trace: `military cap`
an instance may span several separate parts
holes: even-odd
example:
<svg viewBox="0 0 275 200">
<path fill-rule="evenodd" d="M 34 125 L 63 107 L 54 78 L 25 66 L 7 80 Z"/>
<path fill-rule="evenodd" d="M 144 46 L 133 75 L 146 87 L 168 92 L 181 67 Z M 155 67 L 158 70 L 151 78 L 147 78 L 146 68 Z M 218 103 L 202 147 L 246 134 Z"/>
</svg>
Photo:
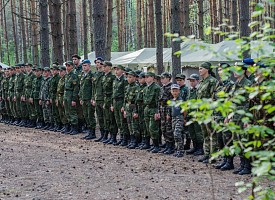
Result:
<svg viewBox="0 0 275 200">
<path fill-rule="evenodd" d="M 121 69 L 121 70 L 125 71 L 125 67 L 121 65 L 118 65 L 113 67 L 114 69 L 117 68 Z"/>
<path fill-rule="evenodd" d="M 72 58 L 82 59 L 81 58 L 79 55 L 75 54 L 71 56 L 73 57 Z"/>
<path fill-rule="evenodd" d="M 53 66 L 54 65 L 58 66 L 60 64 L 57 62 L 53 62 Z"/>
<path fill-rule="evenodd" d="M 13 67 L 16 68 L 20 68 L 22 64 L 17 64 Z"/>
<path fill-rule="evenodd" d="M 97 60 L 101 60 L 99 61 L 104 62 L 104 59 L 101 57 L 97 57 L 94 61 L 95 64 Z"/>
<path fill-rule="evenodd" d="M 197 74 L 191 74 L 189 78 L 186 80 L 199 80 L 199 75 Z"/>
<path fill-rule="evenodd" d="M 64 66 L 59 66 L 59 70 L 64 71 L 66 71 L 66 67 Z"/>
<path fill-rule="evenodd" d="M 34 69 L 38 71 L 43 70 L 41 67 L 38 66 Z"/>
<path fill-rule="evenodd" d="M 156 80 L 160 80 L 161 79 L 161 75 L 156 75 L 155 78 Z"/>
<path fill-rule="evenodd" d="M 55 65 L 50 68 L 54 70 L 59 70 L 59 66 L 55 66 Z"/>
<path fill-rule="evenodd" d="M 149 76 L 154 77 L 156 76 L 155 73 L 151 72 L 147 72 L 146 71 L 145 76 Z"/>
<path fill-rule="evenodd" d="M 129 73 L 128 71 L 128 75 L 132 75 L 136 77 L 137 75 L 134 71 L 130 71 Z"/>
<path fill-rule="evenodd" d="M 247 65 L 254 65 L 255 63 L 253 59 L 251 58 L 246 58 L 243 60 L 243 64 L 244 63 Z"/>
<path fill-rule="evenodd" d="M 44 71 L 49 71 L 52 70 L 48 67 L 44 67 Z"/>
<path fill-rule="evenodd" d="M 141 72 L 138 76 L 141 78 L 145 78 L 145 72 Z"/>
<path fill-rule="evenodd" d="M 204 69 L 210 70 L 211 68 L 211 63 L 207 62 L 205 62 L 200 65 L 201 68 L 206 68 Z"/>
<path fill-rule="evenodd" d="M 88 59 L 86 59 L 82 61 L 82 64 L 91 64 L 91 61 Z"/>
<path fill-rule="evenodd" d="M 64 64 L 67 65 L 75 66 L 74 65 L 72 61 L 68 61 Z"/>
<path fill-rule="evenodd" d="M 171 89 L 180 89 L 180 86 L 177 84 L 172 84 L 171 87 Z"/>
<path fill-rule="evenodd" d="M 218 64 L 219 67 L 226 68 L 230 67 L 230 65 L 228 63 L 222 62 Z"/>
<path fill-rule="evenodd" d="M 137 76 L 143 71 L 139 70 L 134 70 L 134 71 L 137 75 Z"/>
<path fill-rule="evenodd" d="M 127 67 L 125 69 L 126 74 L 131 71 L 133 70 Z"/>
<path fill-rule="evenodd" d="M 243 70 L 247 70 L 248 66 L 248 65 L 243 62 L 237 62 L 236 61 L 235 66 L 241 67 Z"/>
<path fill-rule="evenodd" d="M 176 79 L 183 79 L 183 80 L 187 77 L 183 74 L 177 74 L 175 78 Z"/>
<path fill-rule="evenodd" d="M 171 74 L 167 72 L 164 72 L 161 74 L 161 78 L 171 78 L 173 76 Z"/>
<path fill-rule="evenodd" d="M 259 68 L 267 68 L 268 66 L 261 62 L 256 63 L 257 66 L 259 66 Z"/>
<path fill-rule="evenodd" d="M 105 61 L 104 64 L 104 66 L 107 66 L 112 67 L 112 63 L 109 61 Z"/>
<path fill-rule="evenodd" d="M 30 63 L 26 63 L 25 66 L 29 66 L 31 67 L 34 66 Z"/>
</svg>

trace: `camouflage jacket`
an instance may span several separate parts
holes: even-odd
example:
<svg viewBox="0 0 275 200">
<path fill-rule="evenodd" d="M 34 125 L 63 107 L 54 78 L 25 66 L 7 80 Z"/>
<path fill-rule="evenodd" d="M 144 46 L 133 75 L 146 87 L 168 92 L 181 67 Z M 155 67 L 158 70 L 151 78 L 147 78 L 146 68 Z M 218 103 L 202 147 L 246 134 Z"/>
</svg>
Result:
<svg viewBox="0 0 275 200">
<path fill-rule="evenodd" d="M 188 97 L 188 90 L 189 90 L 187 86 L 186 85 L 182 85 L 184 86 L 180 87 L 180 94 L 182 101 L 186 101 Z"/>
<path fill-rule="evenodd" d="M 50 87 L 49 91 L 50 99 L 54 100 L 53 101 L 57 98 L 56 93 L 57 95 L 57 89 L 58 83 L 60 79 L 60 78 L 59 74 L 54 75 L 51 79 Z"/>
<path fill-rule="evenodd" d="M 49 78 L 44 78 L 42 81 L 39 95 L 39 99 L 43 101 L 49 101 L 50 99 L 50 91 L 51 77 L 47 77 Z"/>
<path fill-rule="evenodd" d="M 80 81 L 80 90 L 79 95 L 81 100 L 91 100 L 92 96 L 93 88 L 93 75 L 91 71 L 89 73 L 85 74 L 83 72 L 83 74 Z"/>
<path fill-rule="evenodd" d="M 31 73 L 25 75 L 24 84 L 23 96 L 26 98 L 31 98 L 33 83 L 33 81 L 36 77 L 34 73 L 33 72 L 29 72 Z"/>
<path fill-rule="evenodd" d="M 15 82 L 15 78 L 16 74 L 14 74 L 10 77 L 9 82 L 9 89 L 8 96 L 11 98 L 15 97 L 14 96 L 14 92 Z"/>
<path fill-rule="evenodd" d="M 113 88 L 112 99 L 115 100 L 121 100 L 123 101 L 124 99 L 125 91 L 128 84 L 128 83 L 124 75 L 123 75 L 119 78 L 115 77 L 113 84 Z"/>
<path fill-rule="evenodd" d="M 102 80 L 103 88 L 104 100 L 107 99 L 112 99 L 113 87 L 113 83 L 116 77 L 110 72 L 109 73 L 104 75 Z"/>
<path fill-rule="evenodd" d="M 31 96 L 32 98 L 37 100 L 39 99 L 39 95 L 42 81 L 43 80 L 43 76 L 41 75 L 40 77 L 36 77 L 33 79 L 32 90 Z"/>
<path fill-rule="evenodd" d="M 93 86 L 92 99 L 96 101 L 102 101 L 104 100 L 103 87 L 103 82 L 104 72 L 97 72 L 94 74 L 93 81 Z"/>
<path fill-rule="evenodd" d="M 168 106 L 167 101 L 173 99 L 173 97 L 171 93 L 171 87 L 172 83 L 171 82 L 166 85 L 163 85 L 161 88 L 160 96 L 159 99 L 161 106 Z"/>
<path fill-rule="evenodd" d="M 157 108 L 158 110 L 159 105 L 159 101 L 161 90 L 160 86 L 158 86 L 154 81 L 151 85 L 147 85 L 144 89 L 144 93 L 143 98 L 144 105 L 149 106 L 151 108 Z"/>
<path fill-rule="evenodd" d="M 71 72 L 65 75 L 65 79 L 64 94 L 64 99 L 66 99 L 70 101 L 77 101 L 79 92 L 79 80 L 77 75 L 72 70 Z"/>
<path fill-rule="evenodd" d="M 63 97 L 64 93 L 65 80 L 65 76 L 64 76 L 60 78 L 58 83 L 57 90 L 57 96 L 59 97 Z"/>
<path fill-rule="evenodd" d="M 213 96 L 214 91 L 216 87 L 218 80 L 215 78 L 209 75 L 209 76 L 201 81 L 198 87 L 197 92 L 197 99 L 210 98 L 214 97 Z"/>
</svg>

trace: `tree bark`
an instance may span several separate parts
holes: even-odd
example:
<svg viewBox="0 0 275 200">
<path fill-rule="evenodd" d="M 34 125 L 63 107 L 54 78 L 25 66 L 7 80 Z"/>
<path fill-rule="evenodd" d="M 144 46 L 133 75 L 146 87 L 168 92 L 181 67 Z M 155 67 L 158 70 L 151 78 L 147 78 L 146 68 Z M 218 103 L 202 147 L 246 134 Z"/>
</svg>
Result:
<svg viewBox="0 0 275 200">
<path fill-rule="evenodd" d="M 231 20 L 233 27 L 234 25 L 233 30 L 236 31 L 238 30 L 237 23 L 238 25 L 238 13 L 237 4 L 237 0 L 232 0 L 231 3 L 231 15 L 232 13 L 231 18 L 232 16 Z"/>
<path fill-rule="evenodd" d="M 204 17 L 203 4 L 203 0 L 198 0 L 198 30 L 199 38 L 202 40 L 204 40 L 204 34 L 203 27 Z"/>
<path fill-rule="evenodd" d="M 40 33 L 41 40 L 40 38 L 41 44 L 41 65 L 44 69 L 44 67 L 48 67 L 50 66 L 50 62 L 49 45 L 49 35 L 48 16 L 48 2 L 44 0 L 40 0 L 39 2 L 40 8 Z"/>
<path fill-rule="evenodd" d="M 180 22 L 179 17 L 180 19 L 180 13 L 179 8 L 180 8 L 178 0 L 172 0 L 171 5 L 171 13 L 172 29 L 172 33 L 175 34 L 179 34 L 180 32 Z M 179 51 L 180 51 L 180 42 L 176 41 L 172 41 L 172 68 L 173 66 L 172 74 L 174 78 L 177 75 L 175 74 L 181 73 L 181 57 L 174 54 Z"/>
<path fill-rule="evenodd" d="M 105 48 L 106 34 L 105 35 L 106 28 L 105 30 L 106 25 L 106 21 L 104 20 L 105 16 L 105 10 L 104 5 L 103 5 L 101 0 L 94 0 L 93 9 L 93 18 L 95 30 L 94 31 L 95 50 L 96 57 L 102 56 L 101 57 L 105 58 Z"/>
<path fill-rule="evenodd" d="M 10 65 L 10 61 L 9 46 L 9 42 L 7 30 L 7 26 L 6 13 L 6 6 L 3 10 L 3 14 L 4 28 L 4 35 L 6 43 L 6 52 L 8 61 L 8 65 Z"/>
<path fill-rule="evenodd" d="M 111 60 L 111 56 L 112 40 L 112 24 L 113 20 L 112 22 L 113 17 L 112 19 L 113 7 L 113 1 L 108 1 L 107 8 L 107 33 L 106 38 L 107 36 L 106 51 L 106 60 Z"/>
<path fill-rule="evenodd" d="M 218 27 L 217 14 L 217 2 L 216 0 L 212 0 L 210 12 L 211 14 L 211 27 Z M 219 42 L 219 36 L 213 33 L 212 34 L 212 43 L 216 43 Z"/>
<path fill-rule="evenodd" d="M 239 15 L 240 27 L 240 37 L 248 37 L 250 34 L 250 28 L 248 27 L 250 15 L 249 17 L 249 0 L 241 0 L 241 2 L 239 2 L 240 16 Z M 249 51 L 246 51 L 242 53 L 244 58 L 249 57 Z"/>
<path fill-rule="evenodd" d="M 69 55 L 68 55 L 70 59 L 73 54 L 77 54 L 78 52 L 78 48 L 77 31 L 76 13 L 76 5 L 75 0 L 70 0 L 69 3 L 69 11 L 68 9 L 69 15 Z"/>
<path fill-rule="evenodd" d="M 83 17 L 83 43 L 84 55 L 84 59 L 88 59 L 88 35 L 87 37 L 88 31 L 88 26 L 87 11 L 87 2 L 86 0 L 82 0 Z"/>
<path fill-rule="evenodd" d="M 136 1 L 136 23 L 137 41 L 136 45 L 137 43 L 137 50 L 141 49 L 142 43 L 142 34 L 141 19 L 141 1 L 137 0 L 139 1 Z"/>
<path fill-rule="evenodd" d="M 159 0 L 155 0 L 155 8 L 156 24 L 156 28 L 157 32 L 156 39 L 157 46 L 156 50 L 157 64 L 157 73 L 160 74 L 164 71 L 163 62 L 163 36 L 162 19 L 162 2 Z"/>
<path fill-rule="evenodd" d="M 51 0 L 50 7 L 52 9 L 48 9 L 50 10 L 51 31 L 52 41 L 53 44 L 52 59 L 53 62 L 63 63 L 62 38 L 62 30 L 61 12 L 61 8 L 62 4 L 61 4 L 60 0 Z"/>
<path fill-rule="evenodd" d="M 93 11 L 93 0 L 90 0 L 89 10 L 90 14 L 89 14 L 90 30 L 90 41 L 91 51 L 94 51 L 94 34 L 93 19 L 93 15 L 92 17 Z"/>
<path fill-rule="evenodd" d="M 166 16 L 167 14 L 166 9 L 167 11 L 166 7 L 167 3 L 166 5 L 166 0 L 162 0 L 163 8 L 163 32 L 166 33 L 167 33 L 167 20 Z M 168 47 L 167 38 L 168 37 L 164 37 L 163 40 L 164 48 L 167 48 Z"/>
<path fill-rule="evenodd" d="M 148 4 L 149 16 L 149 33 L 148 31 L 149 39 L 149 43 L 151 48 L 154 48 L 155 46 L 155 28 L 154 11 L 154 0 L 148 0 Z"/>
<path fill-rule="evenodd" d="M 19 4 L 20 18 L 21 29 L 22 39 L 23 56 L 23 62 L 26 63 L 27 61 L 27 53 L 26 38 L 26 31 L 24 19 L 24 11 L 23 0 L 19 0 Z"/>
<path fill-rule="evenodd" d="M 36 10 L 37 12 L 36 0 L 32 0 L 30 1 L 31 5 L 30 7 L 31 13 L 31 31 L 32 37 L 31 35 L 32 41 L 32 60 L 33 64 L 37 65 L 39 64 L 39 60 L 38 43 L 39 40 L 38 35 L 38 29 L 37 22 L 35 21 L 39 21 L 37 19 L 37 15 Z"/>
<path fill-rule="evenodd" d="M 144 47 L 148 47 L 148 30 L 147 15 L 147 0 L 142 0 L 143 17 L 143 22 L 144 38 Z"/>
<path fill-rule="evenodd" d="M 10 0 L 11 12 L 12 22 L 13 26 L 12 24 L 13 34 L 14 45 L 15 57 L 15 62 L 18 63 L 19 63 L 18 47 L 17 38 L 16 25 L 17 27 L 16 18 L 16 17 L 14 13 L 15 11 L 15 6 L 13 0 Z"/>
<path fill-rule="evenodd" d="M 121 9 L 120 0 L 116 0 L 116 7 L 117 21 L 118 37 L 118 51 L 121 52 L 122 50 L 122 40 L 121 25 L 121 21 L 120 23 L 121 17 Z"/>
<path fill-rule="evenodd" d="M 189 9 L 190 11 L 189 6 L 189 0 L 188 0 L 184 1 L 184 2 L 182 6 L 183 6 L 183 13 L 182 11 L 183 15 L 183 35 L 187 36 L 191 34 L 189 22 L 190 21 L 189 14 Z"/>
</svg>

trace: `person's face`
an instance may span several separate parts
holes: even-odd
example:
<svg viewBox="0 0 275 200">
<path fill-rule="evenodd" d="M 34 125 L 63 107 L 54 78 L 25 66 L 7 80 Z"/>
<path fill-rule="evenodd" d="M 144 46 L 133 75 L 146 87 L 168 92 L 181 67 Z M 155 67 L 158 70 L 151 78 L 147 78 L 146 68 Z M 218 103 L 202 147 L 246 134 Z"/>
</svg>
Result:
<svg viewBox="0 0 275 200">
<path fill-rule="evenodd" d="M 28 65 L 24 68 L 27 70 L 25 71 L 29 73 L 31 71 L 31 67 Z"/>
<path fill-rule="evenodd" d="M 243 76 L 245 72 L 241 67 L 237 66 L 235 66 L 235 71 L 233 73 L 235 78 L 237 78 L 237 79 Z"/>
<path fill-rule="evenodd" d="M 136 81 L 136 77 L 132 75 L 130 75 L 128 73 L 127 80 L 129 84 L 135 82 Z"/>
<path fill-rule="evenodd" d="M 43 74 L 44 77 L 49 77 L 50 73 L 50 71 L 44 71 Z"/>
<path fill-rule="evenodd" d="M 91 68 L 90 64 L 85 63 L 85 64 L 82 65 L 83 69 L 83 70 L 85 73 L 89 72 Z"/>
<path fill-rule="evenodd" d="M 6 78 L 8 75 L 9 77 L 10 71 L 10 70 L 6 70 L 5 73 Z"/>
<path fill-rule="evenodd" d="M 161 83 L 165 85 L 166 84 L 170 82 L 170 78 L 165 77 L 161 77 Z"/>
<path fill-rule="evenodd" d="M 198 82 L 198 80 L 192 79 L 188 80 L 190 81 L 190 86 L 193 87 L 193 88 L 197 86 Z"/>
<path fill-rule="evenodd" d="M 145 78 L 141 77 L 139 77 L 138 80 L 140 84 L 144 84 L 145 82 Z"/>
<path fill-rule="evenodd" d="M 171 93 L 174 98 L 179 96 L 180 92 L 180 90 L 175 88 L 171 90 Z"/>
<path fill-rule="evenodd" d="M 180 86 L 183 86 L 185 83 L 185 79 L 176 79 L 176 83 Z"/>
<path fill-rule="evenodd" d="M 150 76 L 145 76 L 145 80 L 147 84 L 149 84 L 153 82 L 154 81 L 154 77 Z"/>
<path fill-rule="evenodd" d="M 106 73 L 110 72 L 111 69 L 110 66 L 103 65 L 103 71 Z"/>
<path fill-rule="evenodd" d="M 98 69 L 102 69 L 103 65 L 102 61 L 100 60 L 96 60 L 95 65 L 96 63 L 96 68 Z"/>
<path fill-rule="evenodd" d="M 66 71 L 64 70 L 60 70 L 59 73 L 60 77 L 63 77 L 66 73 Z"/>
<path fill-rule="evenodd" d="M 200 67 L 199 68 L 199 72 L 200 76 L 204 77 L 204 76 L 208 74 L 208 70 L 204 68 Z"/>
<path fill-rule="evenodd" d="M 42 73 L 42 71 L 40 70 L 36 70 L 35 73 L 37 77 L 40 77 Z"/>
<path fill-rule="evenodd" d="M 124 72 L 123 70 L 119 68 L 115 68 L 115 72 L 116 76 L 120 77 Z M 128 76 L 127 77 L 128 79 Z"/>
<path fill-rule="evenodd" d="M 18 66 L 15 71 L 17 72 L 15 73 L 20 73 L 21 71 L 21 70 Z"/>
<path fill-rule="evenodd" d="M 73 57 L 72 60 L 74 64 L 74 65 L 78 65 L 80 63 L 80 59 L 79 59 L 75 57 Z"/>
<path fill-rule="evenodd" d="M 68 73 L 72 71 L 73 67 L 72 65 L 66 64 L 66 69 Z"/>
<path fill-rule="evenodd" d="M 219 67 L 218 70 L 219 77 L 222 77 L 222 73 L 223 71 L 222 67 Z"/>
</svg>

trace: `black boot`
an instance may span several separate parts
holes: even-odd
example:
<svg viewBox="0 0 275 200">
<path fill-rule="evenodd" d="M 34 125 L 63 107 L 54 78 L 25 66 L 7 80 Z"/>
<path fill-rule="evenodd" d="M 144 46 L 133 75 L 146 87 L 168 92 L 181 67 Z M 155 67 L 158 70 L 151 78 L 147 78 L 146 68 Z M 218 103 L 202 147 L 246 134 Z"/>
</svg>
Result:
<svg viewBox="0 0 275 200">
<path fill-rule="evenodd" d="M 62 133 L 67 134 L 69 134 L 71 129 L 70 125 L 68 124 L 66 124 L 65 127 L 64 131 L 62 131 Z"/>
<path fill-rule="evenodd" d="M 168 145 L 169 143 L 167 150 L 164 152 L 163 153 L 167 155 L 173 154 L 174 152 L 174 147 L 173 142 L 167 142 Z"/>
<path fill-rule="evenodd" d="M 63 131 L 65 131 L 66 126 L 64 124 L 61 128 L 60 132 L 63 133 Z"/>
<path fill-rule="evenodd" d="M 159 140 L 157 139 L 155 139 L 153 140 L 154 148 L 151 152 L 152 153 L 158 153 L 160 150 L 159 144 Z"/>
<path fill-rule="evenodd" d="M 198 159 L 198 163 L 199 162 L 209 161 L 209 156 L 207 155 L 203 156 L 202 158 Z"/>
<path fill-rule="evenodd" d="M 244 169 L 245 161 L 244 157 L 242 156 L 240 156 L 240 162 L 241 160 L 240 165 L 241 166 L 237 169 L 233 171 L 233 174 L 237 174 Z"/>
<path fill-rule="evenodd" d="M 117 134 L 113 134 L 113 138 L 112 143 L 115 147 L 117 144 Z"/>
<path fill-rule="evenodd" d="M 167 151 L 170 147 L 170 143 L 169 142 L 165 142 L 165 148 L 160 151 L 159 152 L 159 153 L 163 153 Z"/>
<path fill-rule="evenodd" d="M 240 175 L 251 174 L 251 163 L 250 159 L 244 158 L 244 167 L 238 174 Z"/>
<path fill-rule="evenodd" d="M 63 126 L 59 123 L 58 123 L 56 128 L 55 131 L 56 132 L 60 132 L 62 130 Z"/>
<path fill-rule="evenodd" d="M 144 145 L 140 148 L 143 150 L 150 149 L 150 137 L 146 137 L 144 138 L 145 140 Z"/>
<path fill-rule="evenodd" d="M 186 142 L 184 146 L 184 150 L 189 150 L 190 148 L 191 142 L 191 138 L 187 138 L 186 141 Z"/>
<path fill-rule="evenodd" d="M 215 165 L 215 169 L 221 169 L 227 162 L 227 156 L 225 156 L 224 155 L 223 160 L 222 162 Z"/>
<path fill-rule="evenodd" d="M 190 149 L 185 152 L 190 155 L 194 154 L 197 150 L 197 146 L 195 142 L 193 140 L 193 148 Z"/>
<path fill-rule="evenodd" d="M 97 138 L 96 137 L 95 133 L 95 129 L 88 129 L 88 135 L 83 139 L 90 140 Z"/>
<path fill-rule="evenodd" d="M 104 142 L 104 141 L 108 140 L 109 131 L 107 130 L 105 130 L 104 135 L 104 136 L 100 142 Z"/>
<path fill-rule="evenodd" d="M 49 126 L 47 130 L 52 131 L 56 130 L 55 129 L 55 125 L 52 123 L 50 123 L 50 128 Z"/>
<path fill-rule="evenodd" d="M 50 123 L 46 123 L 46 124 L 47 125 L 42 128 L 43 130 L 47 130 L 50 126 Z"/>
<path fill-rule="evenodd" d="M 197 144 L 197 149 L 195 153 L 193 155 L 195 156 L 204 155 L 203 144 Z"/>
<path fill-rule="evenodd" d="M 31 122 L 29 126 L 27 127 L 31 128 L 35 128 L 36 126 L 36 121 L 35 120 L 31 120 Z"/>
<path fill-rule="evenodd" d="M 110 133 L 111 137 L 110 141 L 106 144 L 113 144 L 114 142 L 115 139 L 116 141 L 116 134 L 112 133 Z"/>
<path fill-rule="evenodd" d="M 137 144 L 137 140 L 135 136 L 133 134 L 133 137 L 132 144 L 127 148 L 131 149 L 135 149 L 138 145 Z"/>
<path fill-rule="evenodd" d="M 95 142 L 99 142 L 103 139 L 105 132 L 102 128 L 100 131 L 101 136 L 97 139 L 96 138 Z"/>
<path fill-rule="evenodd" d="M 234 169 L 233 158 L 235 157 L 231 156 L 228 156 L 227 159 L 226 164 L 221 167 L 220 169 L 223 171 L 230 170 Z"/>
<path fill-rule="evenodd" d="M 137 149 L 141 149 L 145 142 L 145 137 L 142 137 L 142 140 L 140 144 L 137 144 L 139 145 L 135 148 Z"/>
<path fill-rule="evenodd" d="M 104 142 L 102 143 L 107 144 L 112 138 L 112 136 L 110 132 L 108 131 L 107 130 L 107 135 L 105 140 L 101 142 Z M 110 135 L 108 138 L 109 133 Z"/>
<path fill-rule="evenodd" d="M 20 123 L 17 125 L 20 127 L 24 127 L 26 122 L 25 119 L 22 119 Z"/>
<path fill-rule="evenodd" d="M 73 125 L 72 128 L 72 133 L 71 131 L 70 135 L 74 135 L 79 134 L 78 125 Z"/>
<path fill-rule="evenodd" d="M 128 137 L 125 136 L 127 135 L 123 135 L 123 140 L 120 145 L 121 146 L 125 147 L 126 146 L 128 145 Z"/>
<path fill-rule="evenodd" d="M 131 145 L 132 147 L 132 144 L 134 139 L 134 135 L 130 135 L 130 142 L 127 146 L 128 149 Z"/>
</svg>

